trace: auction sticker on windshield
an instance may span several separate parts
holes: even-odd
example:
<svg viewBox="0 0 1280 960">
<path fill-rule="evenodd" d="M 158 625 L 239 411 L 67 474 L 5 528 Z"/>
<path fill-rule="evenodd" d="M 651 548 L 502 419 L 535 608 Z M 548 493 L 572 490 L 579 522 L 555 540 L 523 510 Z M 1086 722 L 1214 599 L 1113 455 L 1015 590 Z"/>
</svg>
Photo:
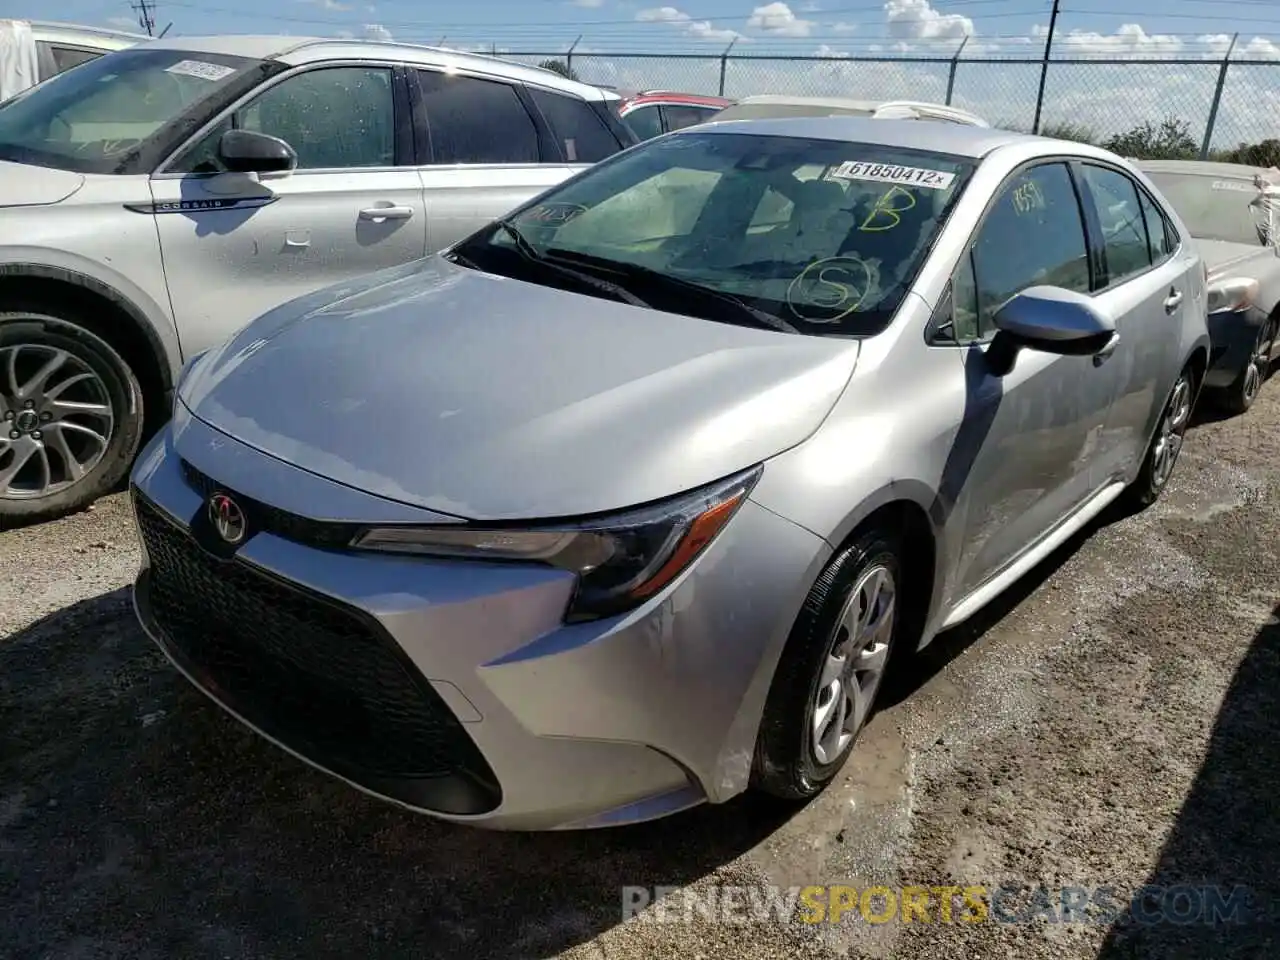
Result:
<svg viewBox="0 0 1280 960">
<path fill-rule="evenodd" d="M 234 68 L 222 65 L 192 60 L 183 60 L 167 68 L 166 72 L 173 74 L 188 76 L 214 81 L 222 80 L 235 72 Z"/>
<path fill-rule="evenodd" d="M 950 187 L 955 177 L 954 173 L 936 170 L 893 164 L 859 161 L 845 161 L 835 168 L 827 175 L 831 178 L 888 183 L 904 186 L 910 186 L 944 190 Z"/>
</svg>

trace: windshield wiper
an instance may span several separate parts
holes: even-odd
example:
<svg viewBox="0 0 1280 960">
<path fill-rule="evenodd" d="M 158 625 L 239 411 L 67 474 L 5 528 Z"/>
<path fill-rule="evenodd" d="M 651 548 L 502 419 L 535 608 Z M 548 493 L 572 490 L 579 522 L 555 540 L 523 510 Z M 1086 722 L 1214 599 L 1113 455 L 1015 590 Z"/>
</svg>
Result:
<svg viewBox="0 0 1280 960">
<path fill-rule="evenodd" d="M 648 303 L 621 286 L 566 266 L 554 257 L 550 257 L 538 250 L 513 223 L 506 219 L 500 219 L 495 222 L 512 240 L 518 253 L 528 261 L 571 278 L 581 285 L 598 290 L 631 305 L 644 308 L 651 308 Z"/>
<path fill-rule="evenodd" d="M 576 264 L 651 282 L 658 286 L 673 287 L 731 305 L 737 312 L 750 318 L 759 326 L 787 333 L 800 333 L 797 329 L 786 321 L 772 314 L 754 307 L 732 294 L 642 265 L 579 254 L 575 251 L 552 250 L 546 254 L 559 260 L 564 253 Z"/>
</svg>

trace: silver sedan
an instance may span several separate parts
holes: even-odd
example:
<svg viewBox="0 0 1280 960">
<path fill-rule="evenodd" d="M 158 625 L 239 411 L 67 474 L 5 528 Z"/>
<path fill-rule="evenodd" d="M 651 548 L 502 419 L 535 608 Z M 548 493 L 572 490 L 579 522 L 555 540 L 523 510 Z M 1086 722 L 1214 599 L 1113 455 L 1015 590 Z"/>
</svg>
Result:
<svg viewBox="0 0 1280 960">
<path fill-rule="evenodd" d="M 431 815 L 498 829 L 584 828 L 629 823 L 732 797 L 751 787 L 796 800 L 817 794 L 844 765 L 890 667 L 985 605 L 1112 502 L 1148 505 L 1168 484 L 1208 359 L 1204 270 L 1180 221 L 1141 172 L 1106 151 L 982 128 L 854 117 L 711 124 L 655 139 L 591 168 L 436 256 L 276 308 L 185 368 L 171 425 L 150 444 L 133 472 L 133 494 L 146 556 L 134 595 L 143 624 L 179 670 L 221 706 L 288 751 L 368 792 Z"/>
</svg>

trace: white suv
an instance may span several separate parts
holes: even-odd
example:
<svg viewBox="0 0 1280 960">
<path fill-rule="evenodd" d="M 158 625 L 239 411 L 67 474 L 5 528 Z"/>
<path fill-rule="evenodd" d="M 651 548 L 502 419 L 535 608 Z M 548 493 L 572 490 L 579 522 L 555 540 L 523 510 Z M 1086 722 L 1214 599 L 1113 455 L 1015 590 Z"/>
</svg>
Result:
<svg viewBox="0 0 1280 960">
<path fill-rule="evenodd" d="M 574 173 L 636 141 L 616 115 L 617 95 L 534 68 L 485 57 L 400 44 L 276 37 L 219 37 L 152 41 L 84 64 L 0 106 L 0 527 L 58 515 L 85 505 L 121 481 L 145 434 L 168 419 L 172 382 L 182 363 L 272 308 L 317 289 L 427 256 Z M 323 403 L 325 385 L 298 384 Z"/>
<path fill-rule="evenodd" d="M 78 65 L 112 52 L 130 47 L 150 39 L 144 35 L 74 24 L 38 21 L 0 20 L 0 101 L 4 101 L 29 87 Z"/>
</svg>

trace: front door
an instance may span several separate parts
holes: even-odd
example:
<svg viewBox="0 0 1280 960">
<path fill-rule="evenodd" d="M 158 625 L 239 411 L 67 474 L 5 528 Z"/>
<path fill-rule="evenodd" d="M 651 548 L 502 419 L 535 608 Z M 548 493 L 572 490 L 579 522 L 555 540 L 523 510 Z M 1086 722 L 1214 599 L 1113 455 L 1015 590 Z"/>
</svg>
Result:
<svg viewBox="0 0 1280 960">
<path fill-rule="evenodd" d="M 265 89 L 151 182 L 155 213 L 171 300 L 184 356 L 221 342 L 262 313 L 306 293 L 425 256 L 427 231 L 420 175 L 410 164 L 396 135 L 397 85 L 391 66 L 328 66 L 290 75 Z M 259 178 L 224 172 L 217 154 L 218 139 L 232 126 L 282 137 L 298 152 L 298 169 L 288 176 Z"/>
<path fill-rule="evenodd" d="M 1035 285 L 1052 285 L 1088 294 L 1091 284 L 1085 229 L 1070 172 L 1065 164 L 1054 162 L 1025 168 L 1013 174 L 994 200 L 968 255 L 961 260 L 954 283 L 958 339 L 971 341 L 966 358 L 968 386 L 963 437 L 975 446 L 964 478 L 957 481 L 957 515 L 963 530 L 951 596 L 964 597 L 999 573 L 1083 503 L 1092 492 L 1090 454 L 1107 417 L 1113 391 L 1113 366 L 1095 364 L 1092 357 L 1060 356 L 1029 350 L 1020 350 L 1013 370 L 999 378 L 990 374 L 983 359 L 995 331 L 992 319 L 997 308 L 1019 291 Z"/>
</svg>

